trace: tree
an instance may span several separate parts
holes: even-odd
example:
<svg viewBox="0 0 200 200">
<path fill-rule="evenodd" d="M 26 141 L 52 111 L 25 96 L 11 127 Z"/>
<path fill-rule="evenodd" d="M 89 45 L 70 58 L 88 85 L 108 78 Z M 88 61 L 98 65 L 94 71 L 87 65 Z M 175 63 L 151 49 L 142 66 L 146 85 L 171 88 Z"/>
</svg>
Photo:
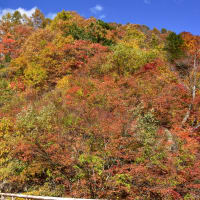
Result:
<svg viewBox="0 0 200 200">
<path fill-rule="evenodd" d="M 180 58 L 184 54 L 183 47 L 184 42 L 180 35 L 175 34 L 177 33 L 172 32 L 167 36 L 166 41 L 165 50 L 168 52 L 170 61 L 172 61 L 172 62 L 176 59 Z"/>
<path fill-rule="evenodd" d="M 22 20 L 23 24 L 29 26 L 33 26 L 33 23 L 30 17 L 29 17 L 25 14 L 22 15 Z"/>
<path fill-rule="evenodd" d="M 21 19 L 22 21 L 22 16 L 20 12 L 19 11 L 15 11 L 12 16 L 11 21 L 15 24 L 21 24 L 22 23 Z"/>
<path fill-rule="evenodd" d="M 44 28 L 46 26 L 45 21 L 45 17 L 43 13 L 38 9 L 36 8 L 35 12 L 32 14 L 31 18 L 33 23 L 33 27 L 37 29 L 38 28 Z"/>
<path fill-rule="evenodd" d="M 161 32 L 162 34 L 166 34 L 167 33 L 167 29 L 163 28 L 162 27 Z"/>
<path fill-rule="evenodd" d="M 200 38 L 199 36 L 195 36 L 190 33 L 186 32 L 183 32 L 181 35 L 184 41 L 184 45 L 186 53 L 191 59 L 188 60 L 192 63 L 194 64 L 190 73 L 190 84 L 189 86 L 192 97 L 192 99 L 187 112 L 185 116 L 182 121 L 182 125 L 184 125 L 190 116 L 192 110 L 194 105 L 194 103 L 196 96 L 196 92 L 198 83 L 197 76 L 197 70 L 199 65 L 200 53 Z M 199 124 L 198 124 L 195 129 L 199 127 Z"/>
<path fill-rule="evenodd" d="M 3 36 L 1 41 L 0 44 L 0 53 L 2 57 L 2 60 L 3 58 L 6 62 L 10 62 L 11 57 L 15 57 L 15 56 L 17 52 L 16 45 L 16 41 L 14 40 L 12 35 L 8 33 L 9 34 L 7 34 Z"/>
</svg>

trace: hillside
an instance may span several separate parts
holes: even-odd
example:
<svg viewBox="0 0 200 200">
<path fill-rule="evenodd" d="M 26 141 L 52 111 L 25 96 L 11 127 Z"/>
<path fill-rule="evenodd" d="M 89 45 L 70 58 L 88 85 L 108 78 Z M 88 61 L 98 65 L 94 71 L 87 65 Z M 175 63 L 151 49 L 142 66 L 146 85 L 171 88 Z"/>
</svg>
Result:
<svg viewBox="0 0 200 200">
<path fill-rule="evenodd" d="M 151 31 L 146 25 L 108 23 L 94 18 L 85 19 L 75 12 L 65 11 L 60 12 L 53 20 L 46 18 L 40 10 L 36 9 L 31 18 L 17 11 L 13 14 L 7 13 L 0 21 L 0 148 L 0 191 L 7 192 L 38 195 L 72 197 L 77 198 L 124 199 L 174 200 L 181 199 L 200 199 L 200 81 L 199 65 L 200 53 L 200 37 L 187 32 L 179 34 L 164 29 L 160 31 L 155 28 Z"/>
</svg>

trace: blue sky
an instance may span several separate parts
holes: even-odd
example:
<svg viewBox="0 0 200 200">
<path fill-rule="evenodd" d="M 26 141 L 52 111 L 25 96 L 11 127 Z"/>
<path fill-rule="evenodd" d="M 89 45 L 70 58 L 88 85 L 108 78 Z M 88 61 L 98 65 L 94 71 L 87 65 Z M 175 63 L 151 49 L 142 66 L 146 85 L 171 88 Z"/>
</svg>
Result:
<svg viewBox="0 0 200 200">
<path fill-rule="evenodd" d="M 91 16 L 94 16 L 103 20 L 107 22 L 117 22 L 123 24 L 129 23 L 140 24 L 145 24 L 151 28 L 155 27 L 159 29 L 164 28 L 174 31 L 178 33 L 183 31 L 187 31 L 200 36 L 200 0 L 0 0 L 0 16 L 8 11 L 12 11 L 18 9 L 29 14 L 29 15 L 33 12 L 36 7 L 42 10 L 42 11 L 46 16 L 53 17 L 55 13 L 59 12 L 64 9 L 67 10 L 72 10 L 76 11 L 81 15 L 87 18 Z"/>
</svg>

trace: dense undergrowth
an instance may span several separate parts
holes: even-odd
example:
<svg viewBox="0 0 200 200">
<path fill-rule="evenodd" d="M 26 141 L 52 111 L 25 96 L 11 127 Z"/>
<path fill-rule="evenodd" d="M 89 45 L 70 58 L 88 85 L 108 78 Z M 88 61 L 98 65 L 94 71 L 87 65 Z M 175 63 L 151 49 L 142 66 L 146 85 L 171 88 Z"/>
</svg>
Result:
<svg viewBox="0 0 200 200">
<path fill-rule="evenodd" d="M 104 22 L 94 18 L 84 19 L 76 13 L 63 11 L 57 14 L 54 20 L 46 19 L 40 11 L 36 10 L 32 17 L 23 16 L 18 12 L 4 16 L 0 22 L 1 34 L 0 50 L 1 54 L 0 77 L 0 191 L 7 192 L 40 195 L 72 197 L 112 199 L 157 199 L 183 199 L 188 200 L 200 198 L 200 144 L 199 123 L 200 99 L 199 80 L 200 76 L 198 67 L 199 57 L 199 37 L 186 32 L 179 35 L 164 29 L 160 32 L 156 29 L 151 30 L 145 26 L 129 24 L 125 25 Z"/>
</svg>

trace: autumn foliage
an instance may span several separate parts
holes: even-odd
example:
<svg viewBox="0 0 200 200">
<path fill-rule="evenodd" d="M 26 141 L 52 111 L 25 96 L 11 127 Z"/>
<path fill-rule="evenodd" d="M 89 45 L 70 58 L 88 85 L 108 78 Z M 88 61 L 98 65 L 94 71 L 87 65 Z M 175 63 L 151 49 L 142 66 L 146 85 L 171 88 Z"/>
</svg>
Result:
<svg viewBox="0 0 200 200">
<path fill-rule="evenodd" d="M 151 200 L 188 199 L 200 199 L 200 128 L 199 51 L 199 37 L 186 32 L 177 35 L 164 29 L 160 33 L 157 29 L 151 30 L 147 26 L 133 25 L 121 25 L 114 23 L 107 23 L 93 18 L 85 19 L 74 12 L 62 11 L 52 20 L 48 19 L 37 9 L 32 17 L 23 16 L 19 13 L 8 14 L 1 19 L 0 24 L 0 131 L 0 191 L 6 192 L 78 198 L 111 199 L 147 199 Z"/>
</svg>

